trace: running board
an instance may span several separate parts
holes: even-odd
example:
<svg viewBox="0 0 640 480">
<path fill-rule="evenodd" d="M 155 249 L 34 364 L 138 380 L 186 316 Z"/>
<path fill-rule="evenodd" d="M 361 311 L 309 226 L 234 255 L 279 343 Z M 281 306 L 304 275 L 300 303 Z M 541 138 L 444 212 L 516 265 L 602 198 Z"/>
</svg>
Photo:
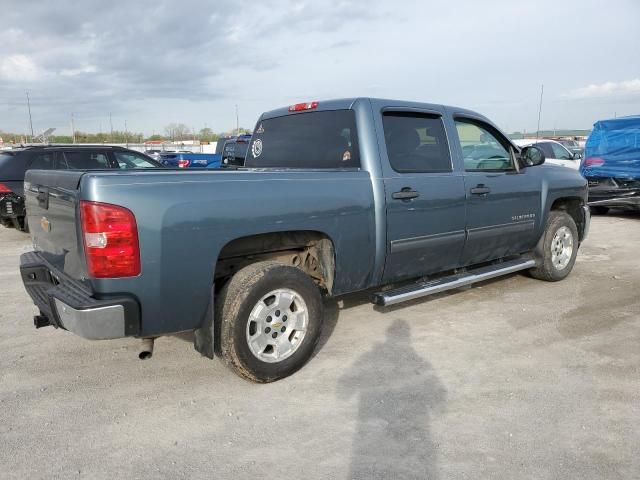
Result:
<svg viewBox="0 0 640 480">
<path fill-rule="evenodd" d="M 522 259 L 520 258 L 474 269 L 463 273 L 459 273 L 433 280 L 427 281 L 423 281 L 410 285 L 386 291 L 375 293 L 372 298 L 372 303 L 383 306 L 387 306 L 461 287 L 534 267 L 537 263 L 531 259 Z"/>
</svg>

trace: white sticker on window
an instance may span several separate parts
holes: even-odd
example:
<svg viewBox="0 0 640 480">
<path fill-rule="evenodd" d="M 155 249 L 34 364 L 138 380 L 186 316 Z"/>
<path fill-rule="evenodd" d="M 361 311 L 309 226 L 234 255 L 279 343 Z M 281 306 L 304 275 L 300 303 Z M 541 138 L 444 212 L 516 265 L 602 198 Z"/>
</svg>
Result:
<svg viewBox="0 0 640 480">
<path fill-rule="evenodd" d="M 251 148 L 253 157 L 256 158 L 260 156 L 262 152 L 263 148 L 262 140 L 260 139 L 256 139 L 253 143 Z"/>
</svg>

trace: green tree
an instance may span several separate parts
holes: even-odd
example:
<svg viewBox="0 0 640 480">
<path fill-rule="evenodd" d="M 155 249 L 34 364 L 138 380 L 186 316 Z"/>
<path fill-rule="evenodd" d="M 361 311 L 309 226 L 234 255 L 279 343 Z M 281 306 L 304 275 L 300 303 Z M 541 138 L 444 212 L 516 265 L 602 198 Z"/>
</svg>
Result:
<svg viewBox="0 0 640 480">
<path fill-rule="evenodd" d="M 202 129 L 201 129 L 199 133 L 198 137 L 200 141 L 205 141 L 210 142 L 215 141 L 218 139 L 218 135 L 216 133 L 215 134 L 211 128 L 206 127 Z"/>
</svg>

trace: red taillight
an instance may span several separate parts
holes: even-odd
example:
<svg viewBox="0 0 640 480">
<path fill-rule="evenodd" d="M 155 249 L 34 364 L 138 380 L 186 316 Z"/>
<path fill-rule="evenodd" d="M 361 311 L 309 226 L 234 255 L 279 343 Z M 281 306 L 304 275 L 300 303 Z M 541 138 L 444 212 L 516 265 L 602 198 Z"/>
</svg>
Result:
<svg viewBox="0 0 640 480">
<path fill-rule="evenodd" d="M 178 162 L 178 167 L 181 168 L 188 168 L 190 164 L 190 161 L 186 159 L 179 159 Z"/>
<path fill-rule="evenodd" d="M 291 105 L 288 109 L 289 112 L 294 112 L 307 110 L 311 110 L 317 108 L 319 104 L 319 102 L 315 101 L 312 102 L 300 103 L 293 105 Z"/>
<path fill-rule="evenodd" d="M 10 189 L 5 185 L 1 183 L 0 184 L 0 193 L 10 193 L 13 191 Z"/>
<path fill-rule="evenodd" d="M 584 167 L 596 166 L 600 166 L 604 164 L 605 163 L 603 159 L 598 157 L 591 157 L 584 159 L 583 164 Z"/>
<path fill-rule="evenodd" d="M 124 207 L 103 203 L 87 201 L 81 201 L 80 205 L 81 215 L 81 223 L 89 276 L 96 278 L 111 278 L 136 276 L 140 274 L 140 255 L 136 220 L 132 212 Z"/>
</svg>

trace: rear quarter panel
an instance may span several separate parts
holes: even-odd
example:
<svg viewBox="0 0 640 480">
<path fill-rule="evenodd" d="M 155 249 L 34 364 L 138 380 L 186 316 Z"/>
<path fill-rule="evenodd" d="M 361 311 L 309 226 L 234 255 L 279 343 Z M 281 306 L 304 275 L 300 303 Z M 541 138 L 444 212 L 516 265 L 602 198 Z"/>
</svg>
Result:
<svg viewBox="0 0 640 480">
<path fill-rule="evenodd" d="M 369 173 L 362 171 L 269 171 L 145 172 L 141 174 L 86 174 L 82 180 L 82 198 L 121 205 L 133 210 L 138 224 L 142 269 L 141 275 L 133 278 L 91 280 L 93 289 L 103 294 L 127 292 L 137 295 L 142 307 L 142 336 L 187 330 L 198 327 L 205 313 L 210 294 L 216 262 L 220 251 L 229 242 L 238 238 L 262 233 L 301 230 L 311 230 L 323 233 L 333 241 L 336 259 L 336 276 L 333 294 L 365 289 L 371 282 L 375 249 L 373 195 Z"/>
</svg>

